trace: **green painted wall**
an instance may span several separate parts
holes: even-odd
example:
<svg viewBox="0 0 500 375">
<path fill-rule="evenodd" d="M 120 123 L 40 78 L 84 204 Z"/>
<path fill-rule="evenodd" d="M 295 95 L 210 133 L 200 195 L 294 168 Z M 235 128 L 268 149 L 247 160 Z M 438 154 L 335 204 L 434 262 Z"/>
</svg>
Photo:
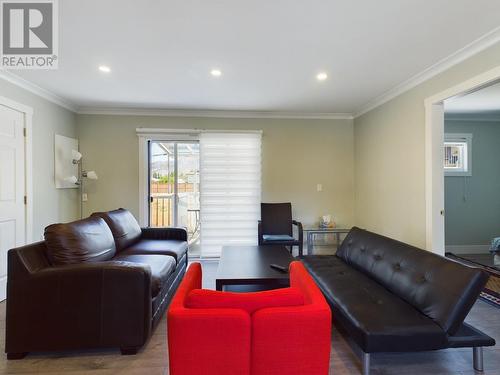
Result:
<svg viewBox="0 0 500 375">
<path fill-rule="evenodd" d="M 445 120 L 445 133 L 472 133 L 472 177 L 455 177 L 449 176 L 445 177 L 445 242 L 447 246 L 454 245 L 488 245 L 492 237 L 500 236 L 500 122 L 478 121 L 463 121 Z"/>
<path fill-rule="evenodd" d="M 353 225 L 354 190 L 353 181 L 353 120 L 273 119 L 201 118 L 191 117 L 92 115 L 77 115 L 77 126 L 80 149 L 84 156 L 84 166 L 97 172 L 100 180 L 89 182 L 86 187 L 89 201 L 84 204 L 84 214 L 121 207 L 126 207 L 138 216 L 139 204 L 139 165 L 138 150 L 139 142 L 136 132 L 137 127 L 154 128 L 187 129 L 216 129 L 263 130 L 262 147 L 262 200 L 268 202 L 292 202 L 294 217 L 305 225 L 319 222 L 319 216 L 331 213 L 339 225 L 349 227 Z M 318 183 L 323 185 L 323 190 L 319 193 L 316 188 Z"/>
</svg>

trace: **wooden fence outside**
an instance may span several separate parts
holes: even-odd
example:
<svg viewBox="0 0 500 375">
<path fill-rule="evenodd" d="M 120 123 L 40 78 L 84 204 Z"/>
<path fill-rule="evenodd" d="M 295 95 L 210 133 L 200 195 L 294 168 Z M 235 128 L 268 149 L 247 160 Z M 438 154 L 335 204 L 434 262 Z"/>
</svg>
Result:
<svg viewBox="0 0 500 375">
<path fill-rule="evenodd" d="M 163 194 L 174 193 L 174 183 L 162 183 L 155 181 L 151 181 L 150 186 L 150 190 L 152 195 L 157 194 Z M 181 193 L 190 192 L 194 192 L 194 183 L 190 183 L 180 182 L 178 185 L 178 192 Z"/>
</svg>

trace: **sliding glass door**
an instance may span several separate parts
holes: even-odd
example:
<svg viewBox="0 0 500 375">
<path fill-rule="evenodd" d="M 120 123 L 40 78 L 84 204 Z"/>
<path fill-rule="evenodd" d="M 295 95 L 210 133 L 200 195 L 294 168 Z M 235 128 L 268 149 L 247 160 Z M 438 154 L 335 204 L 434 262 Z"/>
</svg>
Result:
<svg viewBox="0 0 500 375">
<path fill-rule="evenodd" d="M 200 168 L 199 145 L 198 141 L 149 141 L 149 226 L 154 227 L 174 226 L 187 228 L 189 239 L 191 256 L 199 252 L 200 228 Z"/>
</svg>

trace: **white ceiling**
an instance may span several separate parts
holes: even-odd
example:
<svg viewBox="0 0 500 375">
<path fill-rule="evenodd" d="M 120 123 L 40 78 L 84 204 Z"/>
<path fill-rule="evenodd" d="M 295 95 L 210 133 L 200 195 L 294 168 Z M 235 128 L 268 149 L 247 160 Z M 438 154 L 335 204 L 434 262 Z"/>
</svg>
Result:
<svg viewBox="0 0 500 375">
<path fill-rule="evenodd" d="M 446 113 L 460 113 L 483 114 L 495 114 L 500 113 L 500 82 L 466 95 L 449 99 L 445 101 L 445 109 Z"/>
<path fill-rule="evenodd" d="M 117 107 L 299 112 L 304 113 L 353 113 L 373 99 L 464 47 L 500 25 L 500 1 L 484 0 L 331 0 L 252 0 L 167 0 L 66 0 L 59 1 L 60 17 L 60 38 L 59 69 L 55 71 L 12 71 L 17 75 L 81 107 Z M 99 72 L 97 67 L 102 64 L 110 65 L 112 72 L 107 75 Z M 330 76 L 325 82 L 318 82 L 315 77 L 322 70 Z M 217 79 L 209 74 L 212 68 L 220 68 L 223 76 Z"/>
</svg>

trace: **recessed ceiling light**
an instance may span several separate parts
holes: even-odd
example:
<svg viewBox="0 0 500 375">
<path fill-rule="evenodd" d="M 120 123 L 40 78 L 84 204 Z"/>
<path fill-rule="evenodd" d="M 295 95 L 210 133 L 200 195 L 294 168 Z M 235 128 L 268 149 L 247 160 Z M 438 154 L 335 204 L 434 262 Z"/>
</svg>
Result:
<svg viewBox="0 0 500 375">
<path fill-rule="evenodd" d="M 103 65 L 99 66 L 99 71 L 106 73 L 107 73 L 111 72 L 111 68 L 107 66 Z"/>
<path fill-rule="evenodd" d="M 216 77 L 220 77 L 222 74 L 221 70 L 217 69 L 212 69 L 210 73 L 211 73 L 212 76 Z"/>
<path fill-rule="evenodd" d="M 318 73 L 316 77 L 318 81 L 323 81 L 327 79 L 328 77 L 327 73 L 323 72 L 319 72 L 321 73 Z"/>
</svg>

